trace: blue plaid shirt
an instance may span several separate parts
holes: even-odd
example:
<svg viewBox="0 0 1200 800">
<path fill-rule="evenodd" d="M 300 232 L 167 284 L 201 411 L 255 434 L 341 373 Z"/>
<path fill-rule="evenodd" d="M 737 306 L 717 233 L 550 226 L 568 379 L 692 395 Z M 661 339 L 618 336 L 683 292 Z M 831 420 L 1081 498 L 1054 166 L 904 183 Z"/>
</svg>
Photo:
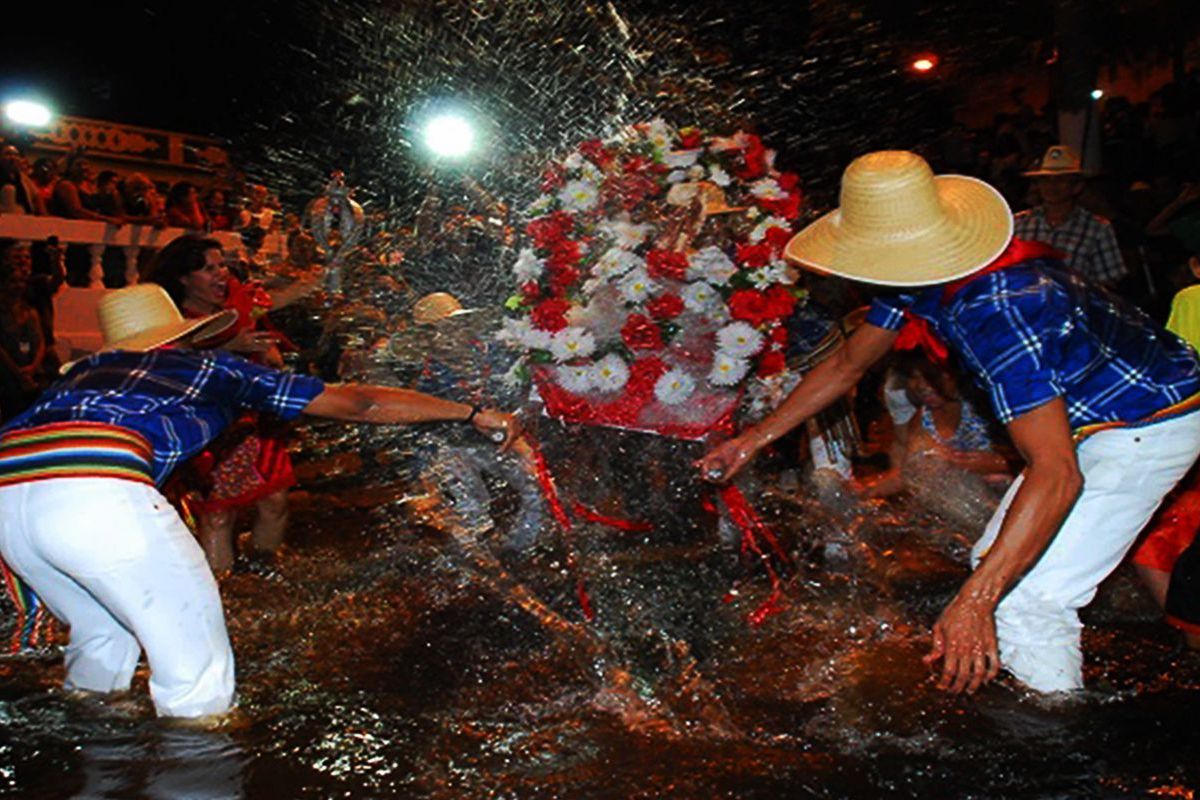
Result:
<svg viewBox="0 0 1200 800">
<path fill-rule="evenodd" d="M 195 455 L 226 428 L 243 408 L 266 412 L 285 420 L 294 419 L 325 387 L 320 379 L 266 368 L 220 350 L 159 349 L 147 352 L 117 351 L 96 354 L 74 366 L 67 375 L 48 388 L 33 406 L 0 428 L 0 432 L 65 421 L 102 422 L 134 431 L 146 438 L 153 449 L 152 475 L 160 486 L 177 465 Z"/>
<path fill-rule="evenodd" d="M 982 275 L 946 299 L 941 284 L 912 293 L 881 296 L 874 301 L 866 322 L 894 331 L 903 327 L 906 311 L 929 322 L 935 334 L 960 356 L 965 367 L 989 394 L 998 419 L 1005 423 L 1058 397 L 1063 397 L 1072 428 L 1105 422 L 1134 423 L 1200 392 L 1200 364 L 1194 351 L 1179 338 L 1114 296 L 1088 285 L 1086 280 L 1054 260 L 1032 260 Z"/>
</svg>

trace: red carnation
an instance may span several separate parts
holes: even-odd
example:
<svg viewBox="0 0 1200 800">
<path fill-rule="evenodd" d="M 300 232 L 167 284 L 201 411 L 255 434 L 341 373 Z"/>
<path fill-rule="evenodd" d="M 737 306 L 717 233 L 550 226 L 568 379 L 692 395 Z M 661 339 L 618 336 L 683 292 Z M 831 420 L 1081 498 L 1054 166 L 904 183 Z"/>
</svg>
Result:
<svg viewBox="0 0 1200 800">
<path fill-rule="evenodd" d="M 680 281 L 685 279 L 688 262 L 684 254 L 662 249 L 652 249 L 646 255 L 647 272 L 653 277 L 668 278 Z"/>
<path fill-rule="evenodd" d="M 548 270 L 550 274 L 550 293 L 559 297 L 565 295 L 566 291 L 578 281 L 581 276 L 580 271 L 571 265 L 548 265 Z"/>
<path fill-rule="evenodd" d="M 734 292 L 730 297 L 727 304 L 731 315 L 734 319 L 742 320 L 748 322 L 757 328 L 772 318 L 769 312 L 767 299 L 763 292 L 753 289 L 744 289 Z"/>
<path fill-rule="evenodd" d="M 531 319 L 536 328 L 549 332 L 557 332 L 567 327 L 566 314 L 570 308 L 570 303 L 563 299 L 556 298 L 545 300 L 534 307 L 531 313 Z"/>
<path fill-rule="evenodd" d="M 693 127 L 687 127 L 680 130 L 680 144 L 682 148 L 686 150 L 700 147 L 703 141 L 703 135 L 700 129 Z"/>
<path fill-rule="evenodd" d="M 646 309 L 651 316 L 660 320 L 670 320 L 680 315 L 684 309 L 684 303 L 676 294 L 665 293 L 646 303 Z"/>
<path fill-rule="evenodd" d="M 547 193 L 559 188 L 565 184 L 565 176 L 560 168 L 556 165 L 552 165 L 544 170 L 542 174 L 541 189 L 542 193 Z"/>
<path fill-rule="evenodd" d="M 734 167 L 735 175 L 744 180 L 755 180 L 765 175 L 768 169 L 766 148 L 762 144 L 760 138 L 750 133 L 747 137 L 748 143 L 742 154 L 743 164 Z"/>
<path fill-rule="evenodd" d="M 782 251 L 792 236 L 791 231 L 785 228 L 777 226 L 771 226 L 765 233 L 764 241 L 776 252 Z"/>
<path fill-rule="evenodd" d="M 772 328 L 769 334 L 769 338 L 770 342 L 776 345 L 783 346 L 787 344 L 788 336 L 788 331 L 783 325 Z"/>
<path fill-rule="evenodd" d="M 776 182 L 781 188 L 790 193 L 797 191 L 799 184 L 799 177 L 796 173 L 790 172 L 782 172 L 776 178 Z"/>
<path fill-rule="evenodd" d="M 766 311 L 770 319 L 785 319 L 791 315 L 797 302 L 795 295 L 786 287 L 781 285 L 775 285 L 765 292 Z"/>
<path fill-rule="evenodd" d="M 757 198 L 757 202 L 760 208 L 770 213 L 789 220 L 796 219 L 799 215 L 801 199 L 801 193 L 797 190 L 788 193 L 783 197 L 778 199 L 764 198 Z"/>
<path fill-rule="evenodd" d="M 546 263 L 549 268 L 572 267 L 578 264 L 582 257 L 582 247 L 580 242 L 570 239 L 562 238 L 555 241 L 548 246 L 549 254 L 546 259 Z"/>
<path fill-rule="evenodd" d="M 784 353 L 778 350 L 771 350 L 762 355 L 758 363 L 757 374 L 760 378 L 765 378 L 782 372 L 786 367 L 786 361 Z"/>
<path fill-rule="evenodd" d="M 658 326 L 645 315 L 631 313 L 621 331 L 622 339 L 631 350 L 656 350 L 663 348 L 663 341 L 661 331 Z"/>
<path fill-rule="evenodd" d="M 748 268 L 757 268 L 765 266 L 772 260 L 772 246 L 768 243 L 752 244 L 738 244 L 736 251 L 736 260 Z"/>
<path fill-rule="evenodd" d="M 561 240 L 574 228 L 574 218 L 569 214 L 562 211 L 557 211 L 548 215 L 531 220 L 526 227 L 526 233 L 533 239 L 535 247 L 548 250 L 552 245 Z"/>
<path fill-rule="evenodd" d="M 520 286 L 520 294 L 527 303 L 532 303 L 537 301 L 541 294 L 541 288 L 537 281 L 531 279 Z"/>
<path fill-rule="evenodd" d="M 607 169 L 609 165 L 613 162 L 615 155 L 612 151 L 604 147 L 599 139 L 591 139 L 580 144 L 579 151 L 583 156 L 602 169 Z"/>
<path fill-rule="evenodd" d="M 646 198 L 654 196 L 661 192 L 661 188 L 655 180 L 644 175 L 628 174 L 617 176 L 613 176 L 606 180 L 603 187 L 603 194 L 605 198 L 615 196 L 625 210 L 633 210 L 643 203 Z"/>
</svg>

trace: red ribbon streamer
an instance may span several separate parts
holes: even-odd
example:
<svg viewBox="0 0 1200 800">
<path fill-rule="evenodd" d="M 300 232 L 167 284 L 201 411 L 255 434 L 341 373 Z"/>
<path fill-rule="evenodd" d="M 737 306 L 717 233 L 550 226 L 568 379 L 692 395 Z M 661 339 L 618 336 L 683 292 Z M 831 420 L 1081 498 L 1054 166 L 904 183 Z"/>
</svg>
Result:
<svg viewBox="0 0 1200 800">
<path fill-rule="evenodd" d="M 782 583 L 767 554 L 758 542 L 758 534 L 767 542 L 770 548 L 790 570 L 795 566 L 780 544 L 772 531 L 760 518 L 738 488 L 731 484 L 721 489 L 720 496 L 730 514 L 730 518 L 742 533 L 742 553 L 752 553 L 758 556 L 768 574 L 772 587 L 771 595 L 748 616 L 748 623 L 756 628 L 773 615 L 781 612 Z"/>
<path fill-rule="evenodd" d="M 647 532 L 652 531 L 654 526 L 650 523 L 623 519 L 603 515 L 585 506 L 576 500 L 572 505 L 572 512 L 578 517 L 591 522 L 604 525 L 615 529 L 627 532 Z"/>
</svg>

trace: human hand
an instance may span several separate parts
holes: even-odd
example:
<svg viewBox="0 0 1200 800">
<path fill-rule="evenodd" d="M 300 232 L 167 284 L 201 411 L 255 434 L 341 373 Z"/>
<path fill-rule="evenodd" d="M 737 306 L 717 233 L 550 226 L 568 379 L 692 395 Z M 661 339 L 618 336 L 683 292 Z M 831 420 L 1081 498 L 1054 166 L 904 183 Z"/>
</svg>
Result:
<svg viewBox="0 0 1200 800">
<path fill-rule="evenodd" d="M 500 445 L 502 453 L 508 451 L 522 434 L 521 427 L 515 415 L 492 409 L 482 409 L 475 414 L 471 421 L 475 428 Z"/>
<path fill-rule="evenodd" d="M 275 346 L 276 334 L 248 329 L 240 332 L 224 345 L 224 348 L 232 352 L 253 354 L 266 353 Z"/>
<path fill-rule="evenodd" d="M 1182 190 L 1177 198 L 1175 202 L 1180 205 L 1186 204 L 1195 200 L 1200 199 L 1200 184 L 1196 183 L 1185 183 Z"/>
<path fill-rule="evenodd" d="M 956 694 L 964 692 L 971 693 L 998 676 L 1000 664 L 993 609 L 989 603 L 961 592 L 948 605 L 934 626 L 932 647 L 923 660 L 926 665 L 933 666 L 939 659 L 943 662 L 936 688 Z"/>
<path fill-rule="evenodd" d="M 722 483 L 731 479 L 748 463 L 754 458 L 763 444 L 753 432 L 753 429 L 749 429 L 741 434 L 716 446 L 694 464 L 700 471 L 703 479 L 715 483 Z"/>
</svg>

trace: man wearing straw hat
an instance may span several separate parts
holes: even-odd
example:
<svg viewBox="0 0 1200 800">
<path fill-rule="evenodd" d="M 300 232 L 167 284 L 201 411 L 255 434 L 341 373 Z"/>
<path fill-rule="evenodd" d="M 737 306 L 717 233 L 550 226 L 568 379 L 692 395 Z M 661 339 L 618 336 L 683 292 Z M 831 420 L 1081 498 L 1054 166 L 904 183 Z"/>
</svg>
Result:
<svg viewBox="0 0 1200 800">
<path fill-rule="evenodd" d="M 98 309 L 106 347 L 99 353 L 65 368 L 65 374 L 27 411 L 0 429 L 0 553 L 11 569 L 35 590 L 54 615 L 72 628 L 66 652 L 66 687 L 101 694 L 127 689 L 142 649 L 150 666 L 150 691 L 159 716 L 197 718 L 229 711 L 234 697 L 233 659 L 217 588 L 199 545 L 158 489 L 174 467 L 196 454 L 245 408 L 291 419 L 302 413 L 348 421 L 393 424 L 459 419 L 509 445 L 519 430 L 510 414 L 440 399 L 415 391 L 364 385 L 324 385 L 319 379 L 268 369 L 222 351 L 190 350 L 188 343 L 209 340 L 232 323 L 235 312 L 227 311 L 185 321 L 164 290 L 156 285 L 141 285 L 105 294 Z"/>
<path fill-rule="evenodd" d="M 927 663 L 941 662 L 938 686 L 953 692 L 974 691 L 1004 668 L 1036 691 L 1071 690 L 1082 686 L 1079 609 L 1091 601 L 1100 582 L 1116 567 L 1162 499 L 1200 454 L 1200 364 L 1184 342 L 1067 269 L 1049 247 L 1012 238 L 1012 218 L 1003 197 L 986 183 L 965 176 L 935 176 L 919 155 L 887 150 L 856 158 L 843 175 L 840 208 L 803 229 L 788 245 L 787 256 L 810 269 L 893 288 L 875 299 L 866 321 L 835 356 L 821 363 L 770 416 L 709 452 L 697 465 L 708 480 L 727 481 L 763 448 L 847 392 L 873 363 L 887 355 L 907 319 L 923 323 L 953 352 L 986 392 L 1028 466 L 1006 495 L 973 551 L 974 570 L 936 622 Z"/>
<path fill-rule="evenodd" d="M 1044 243 L 1059 249 L 1066 257 L 1066 263 L 1101 285 L 1113 286 L 1128 274 L 1114 231 L 1109 221 L 1084 209 L 1077 204 L 1084 185 L 1080 158 L 1071 147 L 1055 144 L 1049 148 L 1035 168 L 1022 174 L 1031 178 L 1042 204 L 1016 214 L 1014 230 L 1016 238 Z"/>
</svg>

